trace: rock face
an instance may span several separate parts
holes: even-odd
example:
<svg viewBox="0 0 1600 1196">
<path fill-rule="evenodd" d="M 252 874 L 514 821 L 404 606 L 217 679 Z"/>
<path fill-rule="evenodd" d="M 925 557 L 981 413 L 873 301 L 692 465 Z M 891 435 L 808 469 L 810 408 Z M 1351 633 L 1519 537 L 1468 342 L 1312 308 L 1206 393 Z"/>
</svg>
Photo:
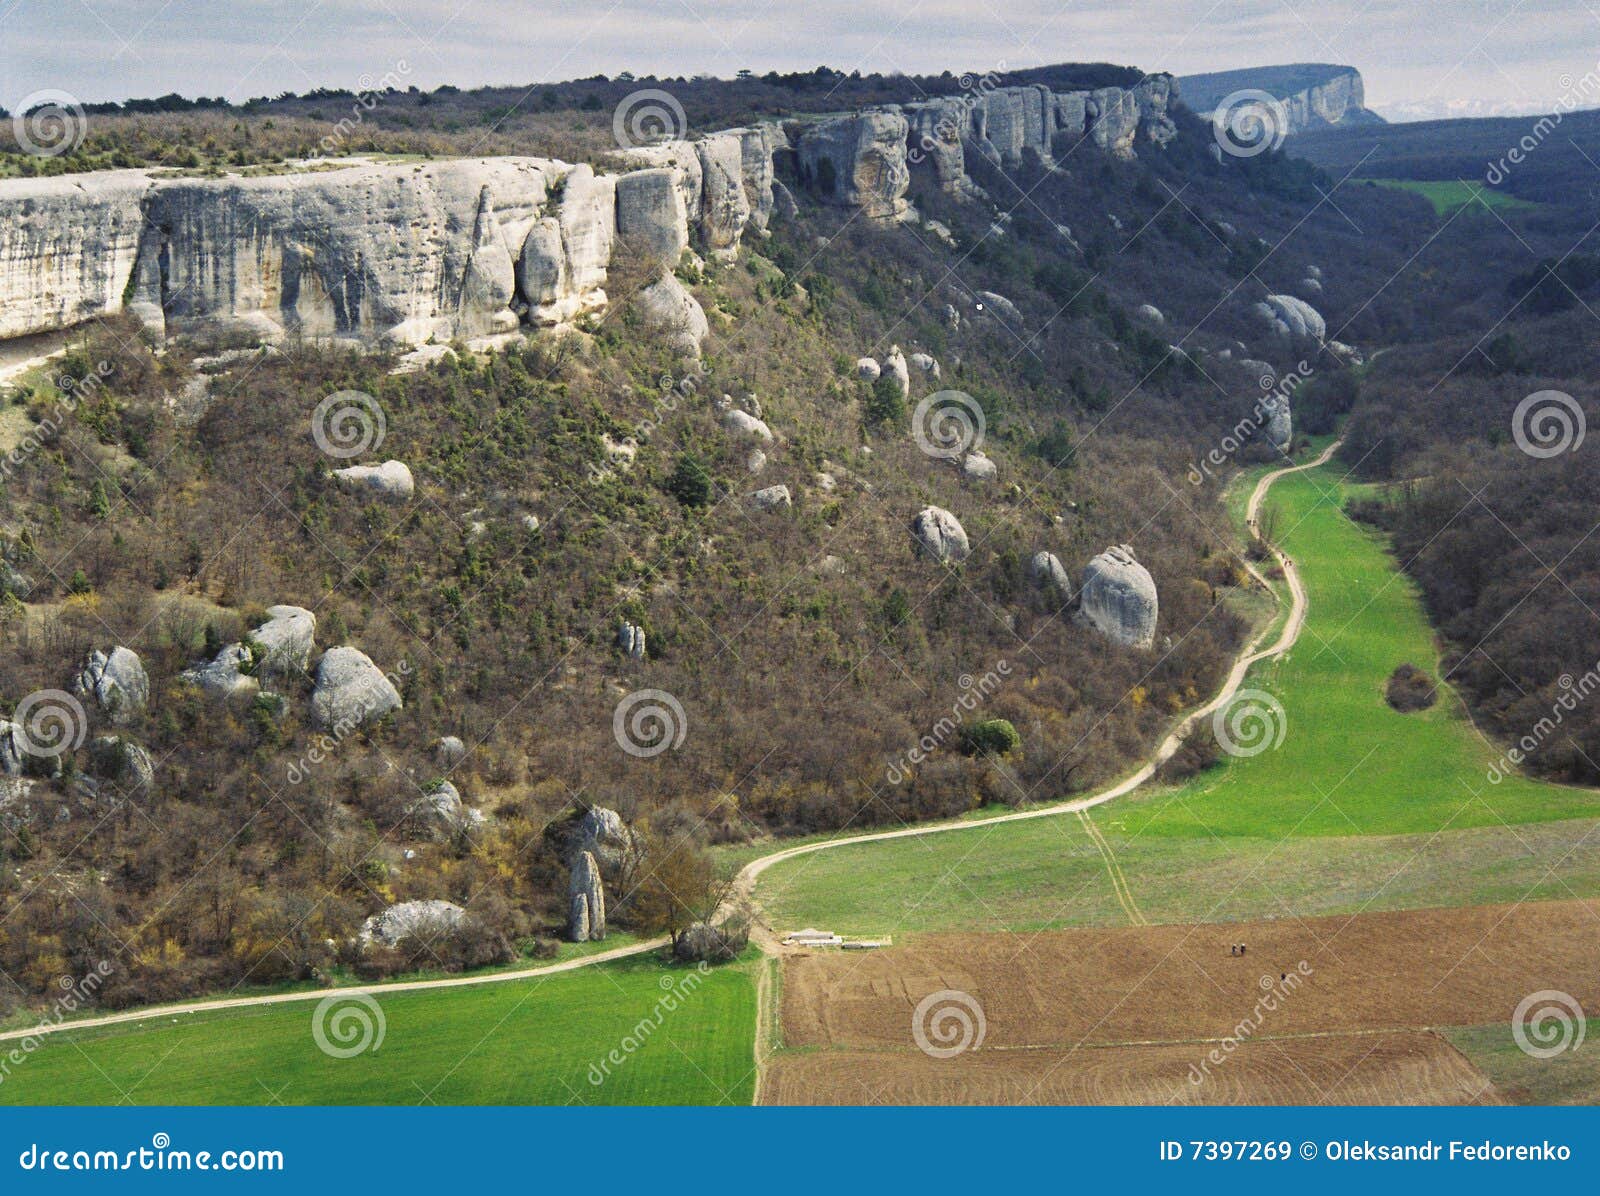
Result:
<svg viewBox="0 0 1600 1196">
<path fill-rule="evenodd" d="M 1294 296 L 1275 294 L 1254 305 L 1252 310 L 1280 337 L 1291 339 L 1309 339 L 1320 343 L 1325 340 L 1327 331 L 1324 318 L 1313 306 Z"/>
<path fill-rule="evenodd" d="M 1130 89 L 1112 88 L 1057 93 L 1039 84 L 992 88 L 976 94 L 936 98 L 900 106 L 906 120 L 910 147 L 906 158 L 912 169 L 928 171 L 939 189 L 961 198 L 983 195 L 966 171 L 974 155 L 1002 169 L 1013 169 L 1031 158 L 1052 166 L 1059 147 L 1063 153 L 1086 135 L 1100 148 L 1122 157 L 1133 157 L 1141 130 L 1151 144 L 1166 145 L 1177 133 L 1167 111 L 1176 93 L 1171 77 L 1157 73 Z"/>
<path fill-rule="evenodd" d="M 1287 119 L 1286 134 L 1333 126 L 1383 124 L 1382 118 L 1364 106 L 1364 84 L 1359 71 L 1352 67 L 1329 64 L 1294 64 L 1283 66 L 1254 68 L 1181 77 L 1178 81 L 1185 102 L 1197 113 L 1207 117 L 1232 94 L 1247 90 L 1261 90 L 1279 99 Z"/>
<path fill-rule="evenodd" d="M 466 758 L 467 750 L 465 743 L 457 736 L 450 735 L 441 737 L 433 746 L 433 754 L 436 762 L 441 768 L 452 769 Z"/>
<path fill-rule="evenodd" d="M 647 333 L 665 339 L 678 354 L 698 358 L 702 344 L 710 332 L 704 312 L 695 298 L 673 274 L 667 274 L 637 294 L 634 304 Z"/>
<path fill-rule="evenodd" d="M 801 180 L 826 202 L 858 209 L 871 219 L 896 220 L 907 211 L 904 197 L 909 181 L 906 160 L 908 125 L 905 117 L 891 106 L 811 124 L 802 130 L 796 143 Z"/>
<path fill-rule="evenodd" d="M 310 701 L 312 717 L 325 730 L 340 732 L 373 723 L 402 706 L 402 699 L 394 685 L 366 654 L 351 646 L 340 646 L 325 651 L 317 667 L 315 688 Z"/>
<path fill-rule="evenodd" d="M 377 465 L 360 465 L 345 467 L 332 471 L 332 476 L 347 489 L 389 501 L 401 502 L 410 499 L 414 493 L 414 481 L 409 467 L 402 462 L 391 459 Z"/>
<path fill-rule="evenodd" d="M 108 653 L 98 650 L 92 651 L 74 682 L 73 691 L 80 696 L 92 698 L 105 713 L 113 724 L 127 724 L 146 708 L 149 696 L 149 679 L 138 655 L 126 647 L 116 646 Z"/>
<path fill-rule="evenodd" d="M 1055 600 L 1061 603 L 1069 601 L 1072 595 L 1070 579 L 1058 557 L 1047 551 L 1041 551 L 1034 554 L 1029 563 L 1029 572 L 1031 580 Z"/>
<path fill-rule="evenodd" d="M 359 933 L 359 940 L 365 945 L 377 943 L 392 947 L 409 938 L 418 938 L 430 942 L 453 933 L 470 918 L 465 909 L 448 901 L 432 899 L 408 901 L 392 905 L 365 920 Z"/>
<path fill-rule="evenodd" d="M 143 219 L 140 202 L 151 183 L 145 171 L 113 171 L 43 179 L 0 179 L 0 339 L 60 329 L 121 309 L 122 298 L 134 271 Z"/>
<path fill-rule="evenodd" d="M 674 171 L 665 167 L 631 172 L 618 178 L 616 185 L 617 246 L 619 254 L 642 263 L 647 270 L 670 271 L 676 267 L 689 245 L 689 229 L 683 194 Z"/>
<path fill-rule="evenodd" d="M 940 507 L 930 506 L 919 513 L 913 521 L 911 530 L 918 553 L 943 563 L 958 563 L 970 556 L 970 545 L 963 527 L 952 513 Z"/>
<path fill-rule="evenodd" d="M 578 854 L 569 874 L 568 897 L 568 938 L 574 942 L 603 940 L 606 936 L 606 919 L 604 889 L 599 866 L 593 853 L 585 851 Z"/>
<path fill-rule="evenodd" d="M 1110 548 L 1093 558 L 1085 568 L 1081 591 L 1081 609 L 1085 618 L 1101 633 L 1122 644 L 1148 650 L 1154 643 L 1158 614 L 1157 590 L 1152 576 L 1136 559 L 1131 548 L 1124 545 Z"/>
<path fill-rule="evenodd" d="M 316 616 L 309 610 L 291 605 L 274 605 L 266 610 L 267 621 L 253 630 L 250 638 L 261 650 L 257 671 L 263 676 L 290 677 L 303 673 L 308 669 L 315 642 Z"/>
<path fill-rule="evenodd" d="M 983 453 L 976 450 L 965 454 L 962 460 L 962 474 L 968 481 L 977 482 L 993 481 L 997 476 L 997 467 L 994 461 Z"/>
</svg>

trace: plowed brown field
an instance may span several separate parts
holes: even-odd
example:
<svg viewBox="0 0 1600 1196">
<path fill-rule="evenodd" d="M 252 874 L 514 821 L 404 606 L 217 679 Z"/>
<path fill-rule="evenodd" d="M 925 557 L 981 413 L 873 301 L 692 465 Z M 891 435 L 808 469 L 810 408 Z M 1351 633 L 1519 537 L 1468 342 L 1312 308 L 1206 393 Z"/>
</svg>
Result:
<svg viewBox="0 0 1600 1196">
<path fill-rule="evenodd" d="M 1600 901 L 1567 901 L 1214 925 L 1067 930 L 1030 935 L 935 935 L 881 953 L 799 953 L 786 960 L 782 1007 L 785 1051 L 776 1057 L 763 1093 L 771 1103 L 1162 1103 L 1467 1103 L 1499 1100 L 1488 1079 L 1430 1028 L 1507 1022 L 1520 1000 L 1541 988 L 1569 992 L 1593 1015 L 1600 1011 Z M 981 1009 L 982 1044 L 950 1059 L 931 1058 L 919 1049 L 912 1029 L 918 1003 L 944 990 L 966 995 L 968 1021 Z M 940 1028 L 960 1037 L 956 1020 L 934 1025 L 928 1012 L 923 1035 L 938 1046 Z M 1246 944 L 1244 956 L 1230 955 L 1232 943 Z"/>
</svg>

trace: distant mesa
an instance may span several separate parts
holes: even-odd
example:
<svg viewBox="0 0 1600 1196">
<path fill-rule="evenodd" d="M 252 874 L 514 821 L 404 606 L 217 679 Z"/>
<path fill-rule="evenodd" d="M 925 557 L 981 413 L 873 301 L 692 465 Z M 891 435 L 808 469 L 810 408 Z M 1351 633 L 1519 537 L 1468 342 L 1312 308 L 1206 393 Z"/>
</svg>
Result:
<svg viewBox="0 0 1600 1196">
<path fill-rule="evenodd" d="M 1303 63 L 1249 68 L 1180 77 L 1177 81 L 1181 100 L 1196 113 L 1207 117 L 1231 96 L 1242 91 L 1263 91 L 1283 102 L 1287 121 L 1286 134 L 1339 126 L 1386 124 L 1382 117 L 1365 107 L 1364 84 L 1359 71 L 1353 67 L 1333 64 Z"/>
</svg>

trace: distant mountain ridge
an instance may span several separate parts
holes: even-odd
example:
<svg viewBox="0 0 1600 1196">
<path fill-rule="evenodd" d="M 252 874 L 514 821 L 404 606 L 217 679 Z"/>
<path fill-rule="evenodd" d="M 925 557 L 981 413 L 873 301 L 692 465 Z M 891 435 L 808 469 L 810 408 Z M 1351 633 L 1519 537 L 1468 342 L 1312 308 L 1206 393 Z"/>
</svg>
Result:
<svg viewBox="0 0 1600 1196">
<path fill-rule="evenodd" d="M 1365 107 L 1364 84 L 1359 71 L 1348 65 L 1301 63 L 1226 71 L 1179 77 L 1180 96 L 1191 109 L 1203 115 L 1211 113 L 1232 94 L 1242 91 L 1264 91 L 1282 101 L 1288 118 L 1287 133 L 1339 126 L 1386 124 L 1382 117 Z"/>
</svg>

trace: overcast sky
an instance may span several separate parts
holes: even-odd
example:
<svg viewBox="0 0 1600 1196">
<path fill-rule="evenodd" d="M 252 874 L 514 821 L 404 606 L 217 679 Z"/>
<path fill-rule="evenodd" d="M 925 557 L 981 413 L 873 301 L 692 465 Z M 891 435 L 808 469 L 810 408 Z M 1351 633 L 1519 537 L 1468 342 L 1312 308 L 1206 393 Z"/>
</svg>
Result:
<svg viewBox="0 0 1600 1196">
<path fill-rule="evenodd" d="M 358 87 L 396 72 L 408 86 L 523 84 L 624 70 L 664 75 L 806 68 L 822 63 L 848 70 L 929 72 L 1099 60 L 1182 73 L 1299 61 L 1347 62 L 1363 71 L 1371 106 L 1475 100 L 1502 109 L 1547 111 L 1595 66 L 1600 50 L 1600 0 L 1166 0 L 1125 3 L 1091 0 L 539 0 L 0 0 L 0 103 L 12 108 L 40 89 L 62 89 L 84 102 L 177 92 L 235 99 L 322 86 Z"/>
</svg>

